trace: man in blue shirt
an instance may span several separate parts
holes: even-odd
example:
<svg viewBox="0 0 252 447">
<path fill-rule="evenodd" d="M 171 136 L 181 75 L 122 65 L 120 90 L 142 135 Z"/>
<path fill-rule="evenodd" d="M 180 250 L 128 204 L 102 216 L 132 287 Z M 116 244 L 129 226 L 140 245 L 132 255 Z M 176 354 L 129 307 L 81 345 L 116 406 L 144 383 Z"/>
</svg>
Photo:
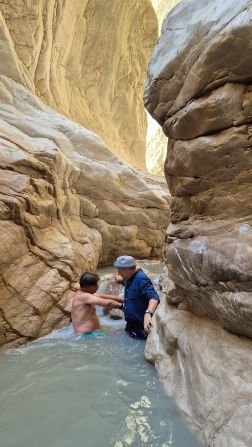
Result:
<svg viewBox="0 0 252 447">
<path fill-rule="evenodd" d="M 159 302 L 159 297 L 153 286 L 153 285 L 149 277 L 144 273 L 142 269 L 136 269 L 136 260 L 130 256 L 119 256 L 113 265 L 118 269 L 118 276 L 115 278 L 125 286 L 124 297 L 124 311 L 125 319 L 127 324 L 125 329 L 131 337 L 141 339 L 146 339 L 151 330 L 151 319 Z"/>
</svg>

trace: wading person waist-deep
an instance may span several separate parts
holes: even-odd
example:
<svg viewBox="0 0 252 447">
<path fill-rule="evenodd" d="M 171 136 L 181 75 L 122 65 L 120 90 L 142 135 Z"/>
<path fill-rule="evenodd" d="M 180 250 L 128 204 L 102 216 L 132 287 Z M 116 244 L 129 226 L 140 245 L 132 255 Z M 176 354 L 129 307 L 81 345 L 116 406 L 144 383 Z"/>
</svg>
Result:
<svg viewBox="0 0 252 447">
<path fill-rule="evenodd" d="M 149 277 L 144 273 L 142 269 L 136 269 L 137 262 L 132 256 L 121 256 L 116 259 L 114 265 L 118 271 L 117 281 L 122 282 L 125 288 L 124 295 L 124 312 L 126 323 L 126 327 L 125 329 L 131 337 L 142 339 L 146 339 L 151 330 L 151 320 L 154 313 L 159 302 L 159 297 Z"/>
<path fill-rule="evenodd" d="M 100 322 L 96 310 L 96 306 L 101 306 L 107 309 L 121 308 L 123 300 L 123 298 L 112 295 L 101 294 L 97 294 L 99 278 L 97 274 L 90 272 L 84 272 L 80 278 L 80 287 L 73 297 L 71 316 L 73 327 L 76 335 L 100 335 Z"/>
</svg>

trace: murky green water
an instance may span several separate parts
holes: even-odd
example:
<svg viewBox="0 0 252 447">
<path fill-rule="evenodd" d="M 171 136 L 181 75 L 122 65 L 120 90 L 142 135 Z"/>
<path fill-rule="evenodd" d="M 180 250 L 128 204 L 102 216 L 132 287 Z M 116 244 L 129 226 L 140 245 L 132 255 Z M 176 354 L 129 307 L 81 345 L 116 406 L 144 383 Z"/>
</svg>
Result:
<svg viewBox="0 0 252 447">
<path fill-rule="evenodd" d="M 81 339 L 73 336 L 71 327 L 55 332 L 49 336 L 23 347 L 0 354 L 0 447 L 147 447 L 192 447 L 199 446 L 178 413 L 172 401 L 165 396 L 154 368 L 144 360 L 144 342 L 131 339 L 125 334 L 123 321 L 112 322 L 107 318 L 103 318 L 106 335 L 100 338 Z"/>
</svg>

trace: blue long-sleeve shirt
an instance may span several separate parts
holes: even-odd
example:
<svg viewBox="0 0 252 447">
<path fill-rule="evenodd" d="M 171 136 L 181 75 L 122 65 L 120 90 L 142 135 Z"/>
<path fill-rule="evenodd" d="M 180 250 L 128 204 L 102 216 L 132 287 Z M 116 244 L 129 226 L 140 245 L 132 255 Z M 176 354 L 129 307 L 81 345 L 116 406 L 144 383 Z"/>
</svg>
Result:
<svg viewBox="0 0 252 447">
<path fill-rule="evenodd" d="M 138 269 L 134 275 L 130 279 L 122 281 L 125 287 L 124 296 L 124 311 L 126 322 L 136 320 L 142 324 L 143 324 L 144 316 L 145 312 L 148 307 L 149 301 L 151 299 L 156 299 L 159 303 L 159 297 L 149 277 L 144 273 L 142 269 Z"/>
</svg>

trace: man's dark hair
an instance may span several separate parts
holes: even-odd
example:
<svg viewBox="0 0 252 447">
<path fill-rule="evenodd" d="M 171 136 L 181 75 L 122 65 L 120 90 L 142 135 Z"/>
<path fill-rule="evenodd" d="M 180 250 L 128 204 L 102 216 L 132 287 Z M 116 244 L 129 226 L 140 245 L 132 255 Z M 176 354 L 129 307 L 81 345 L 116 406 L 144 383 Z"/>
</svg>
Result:
<svg viewBox="0 0 252 447">
<path fill-rule="evenodd" d="M 97 284 L 100 279 L 99 275 L 98 275 L 94 273 L 88 272 L 84 272 L 80 277 L 79 284 L 80 282 L 80 287 L 84 287 L 88 286 L 97 285 Z"/>
</svg>

